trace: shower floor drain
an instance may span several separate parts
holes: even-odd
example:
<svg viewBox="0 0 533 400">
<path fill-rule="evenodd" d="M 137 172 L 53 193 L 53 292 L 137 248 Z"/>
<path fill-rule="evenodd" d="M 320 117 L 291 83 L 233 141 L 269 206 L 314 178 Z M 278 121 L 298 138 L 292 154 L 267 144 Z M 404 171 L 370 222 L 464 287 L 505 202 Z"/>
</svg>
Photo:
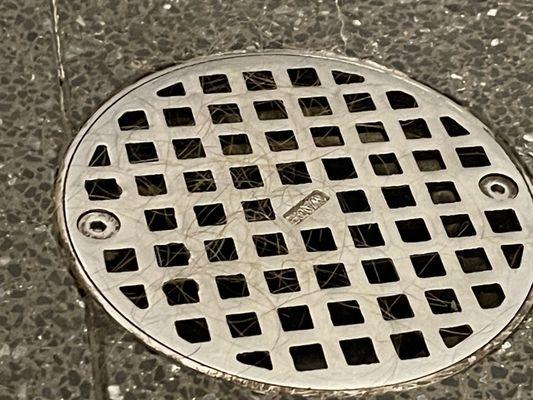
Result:
<svg viewBox="0 0 533 400">
<path fill-rule="evenodd" d="M 487 352 L 516 324 L 527 308 L 531 283 L 532 201 L 527 180 L 481 122 L 443 96 L 397 73 L 369 63 L 323 56 L 272 53 L 263 55 L 230 55 L 193 62 L 151 75 L 115 96 L 88 121 L 69 149 L 61 172 L 58 198 L 62 234 L 75 258 L 79 277 L 112 316 L 149 345 L 201 371 L 245 383 L 256 388 L 284 387 L 299 391 L 352 391 L 397 386 L 447 375 Z"/>
</svg>

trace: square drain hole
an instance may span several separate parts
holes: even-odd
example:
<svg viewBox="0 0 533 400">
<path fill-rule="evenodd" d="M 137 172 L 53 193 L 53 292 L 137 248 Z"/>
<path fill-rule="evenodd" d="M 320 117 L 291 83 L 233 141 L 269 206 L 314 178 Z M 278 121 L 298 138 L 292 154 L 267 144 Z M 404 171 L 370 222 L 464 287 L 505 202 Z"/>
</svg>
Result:
<svg viewBox="0 0 533 400">
<path fill-rule="evenodd" d="M 264 271 L 264 275 L 270 292 L 274 294 L 285 293 L 289 293 L 296 292 L 300 291 L 300 287 L 296 272 L 294 268 L 287 268 L 287 269 Z"/>
</svg>

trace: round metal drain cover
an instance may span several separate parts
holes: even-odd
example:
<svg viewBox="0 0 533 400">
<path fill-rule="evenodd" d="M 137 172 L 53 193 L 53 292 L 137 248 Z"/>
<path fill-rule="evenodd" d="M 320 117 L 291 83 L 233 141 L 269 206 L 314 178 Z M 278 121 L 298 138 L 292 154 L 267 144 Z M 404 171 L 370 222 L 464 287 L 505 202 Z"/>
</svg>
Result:
<svg viewBox="0 0 533 400">
<path fill-rule="evenodd" d="M 273 53 L 262 55 L 230 55 L 193 62 L 151 75 L 115 96 L 90 119 L 71 145 L 61 172 L 58 198 L 62 233 L 76 259 L 80 278 L 114 318 L 151 346 L 203 372 L 232 379 L 257 388 L 284 387 L 296 390 L 353 391 L 421 382 L 450 373 L 483 354 L 524 315 L 532 282 L 531 238 L 533 207 L 527 180 L 481 122 L 443 96 L 395 72 L 369 63 L 324 56 Z"/>
</svg>

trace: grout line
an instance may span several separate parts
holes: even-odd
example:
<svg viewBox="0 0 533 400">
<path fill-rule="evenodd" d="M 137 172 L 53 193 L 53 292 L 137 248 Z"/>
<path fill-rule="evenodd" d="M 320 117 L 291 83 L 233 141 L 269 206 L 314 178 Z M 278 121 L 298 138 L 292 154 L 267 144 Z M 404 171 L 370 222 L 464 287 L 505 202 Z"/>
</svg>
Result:
<svg viewBox="0 0 533 400">
<path fill-rule="evenodd" d="M 94 400 L 109 400 L 109 394 L 107 388 L 108 374 L 106 366 L 106 361 L 104 345 L 101 332 L 98 327 L 95 319 L 98 311 L 92 299 L 83 299 L 86 305 L 85 310 L 85 323 L 87 327 L 87 337 L 91 360 L 92 383 Z M 70 138 L 73 133 L 70 115 L 70 92 L 63 63 L 63 58 L 59 25 L 59 17 L 58 0 L 50 0 L 51 23 L 52 31 L 53 49 L 57 68 L 56 68 L 61 116 L 64 133 Z"/>
<path fill-rule="evenodd" d="M 94 400 L 110 400 L 108 389 L 108 373 L 106 363 L 106 353 L 104 348 L 105 344 L 102 338 L 101 330 L 97 325 L 96 319 L 99 312 L 102 312 L 98 308 L 93 299 L 88 297 L 84 300 L 86 305 L 85 312 L 85 320 L 87 327 L 87 331 L 89 347 L 91 354 L 92 384 L 93 388 Z"/>
<path fill-rule="evenodd" d="M 341 7 L 339 3 L 339 0 L 335 0 L 335 4 L 337 12 L 337 17 L 340 23 L 340 29 L 339 33 L 340 37 L 343 42 L 343 50 L 344 54 L 346 54 L 348 43 L 348 38 L 345 33 L 345 23 Z"/>
<path fill-rule="evenodd" d="M 51 21 L 53 41 L 53 49 L 56 61 L 57 68 L 56 69 L 59 88 L 59 97 L 63 128 L 65 134 L 72 137 L 72 130 L 69 107 L 70 93 L 63 63 L 61 40 L 59 28 L 59 21 L 58 0 L 50 0 L 51 12 Z"/>
</svg>

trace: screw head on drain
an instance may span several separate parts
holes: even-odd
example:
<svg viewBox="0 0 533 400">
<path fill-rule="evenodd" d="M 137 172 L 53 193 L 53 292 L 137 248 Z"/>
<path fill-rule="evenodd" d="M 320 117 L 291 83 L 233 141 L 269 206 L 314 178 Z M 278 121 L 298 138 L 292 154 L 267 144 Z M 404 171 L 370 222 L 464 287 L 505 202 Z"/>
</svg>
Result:
<svg viewBox="0 0 533 400">
<path fill-rule="evenodd" d="M 86 237 L 96 239 L 107 239 L 115 235 L 120 230 L 120 222 L 114 214 L 104 210 L 93 210 L 82 214 L 78 220 L 77 226 L 79 231 Z"/>
<path fill-rule="evenodd" d="M 505 175 L 499 174 L 490 174 L 481 178 L 479 182 L 479 186 L 482 192 L 487 196 L 494 199 L 499 200 L 504 200 L 513 199 L 517 196 L 518 192 L 518 187 L 515 181 L 509 177 Z"/>
</svg>

